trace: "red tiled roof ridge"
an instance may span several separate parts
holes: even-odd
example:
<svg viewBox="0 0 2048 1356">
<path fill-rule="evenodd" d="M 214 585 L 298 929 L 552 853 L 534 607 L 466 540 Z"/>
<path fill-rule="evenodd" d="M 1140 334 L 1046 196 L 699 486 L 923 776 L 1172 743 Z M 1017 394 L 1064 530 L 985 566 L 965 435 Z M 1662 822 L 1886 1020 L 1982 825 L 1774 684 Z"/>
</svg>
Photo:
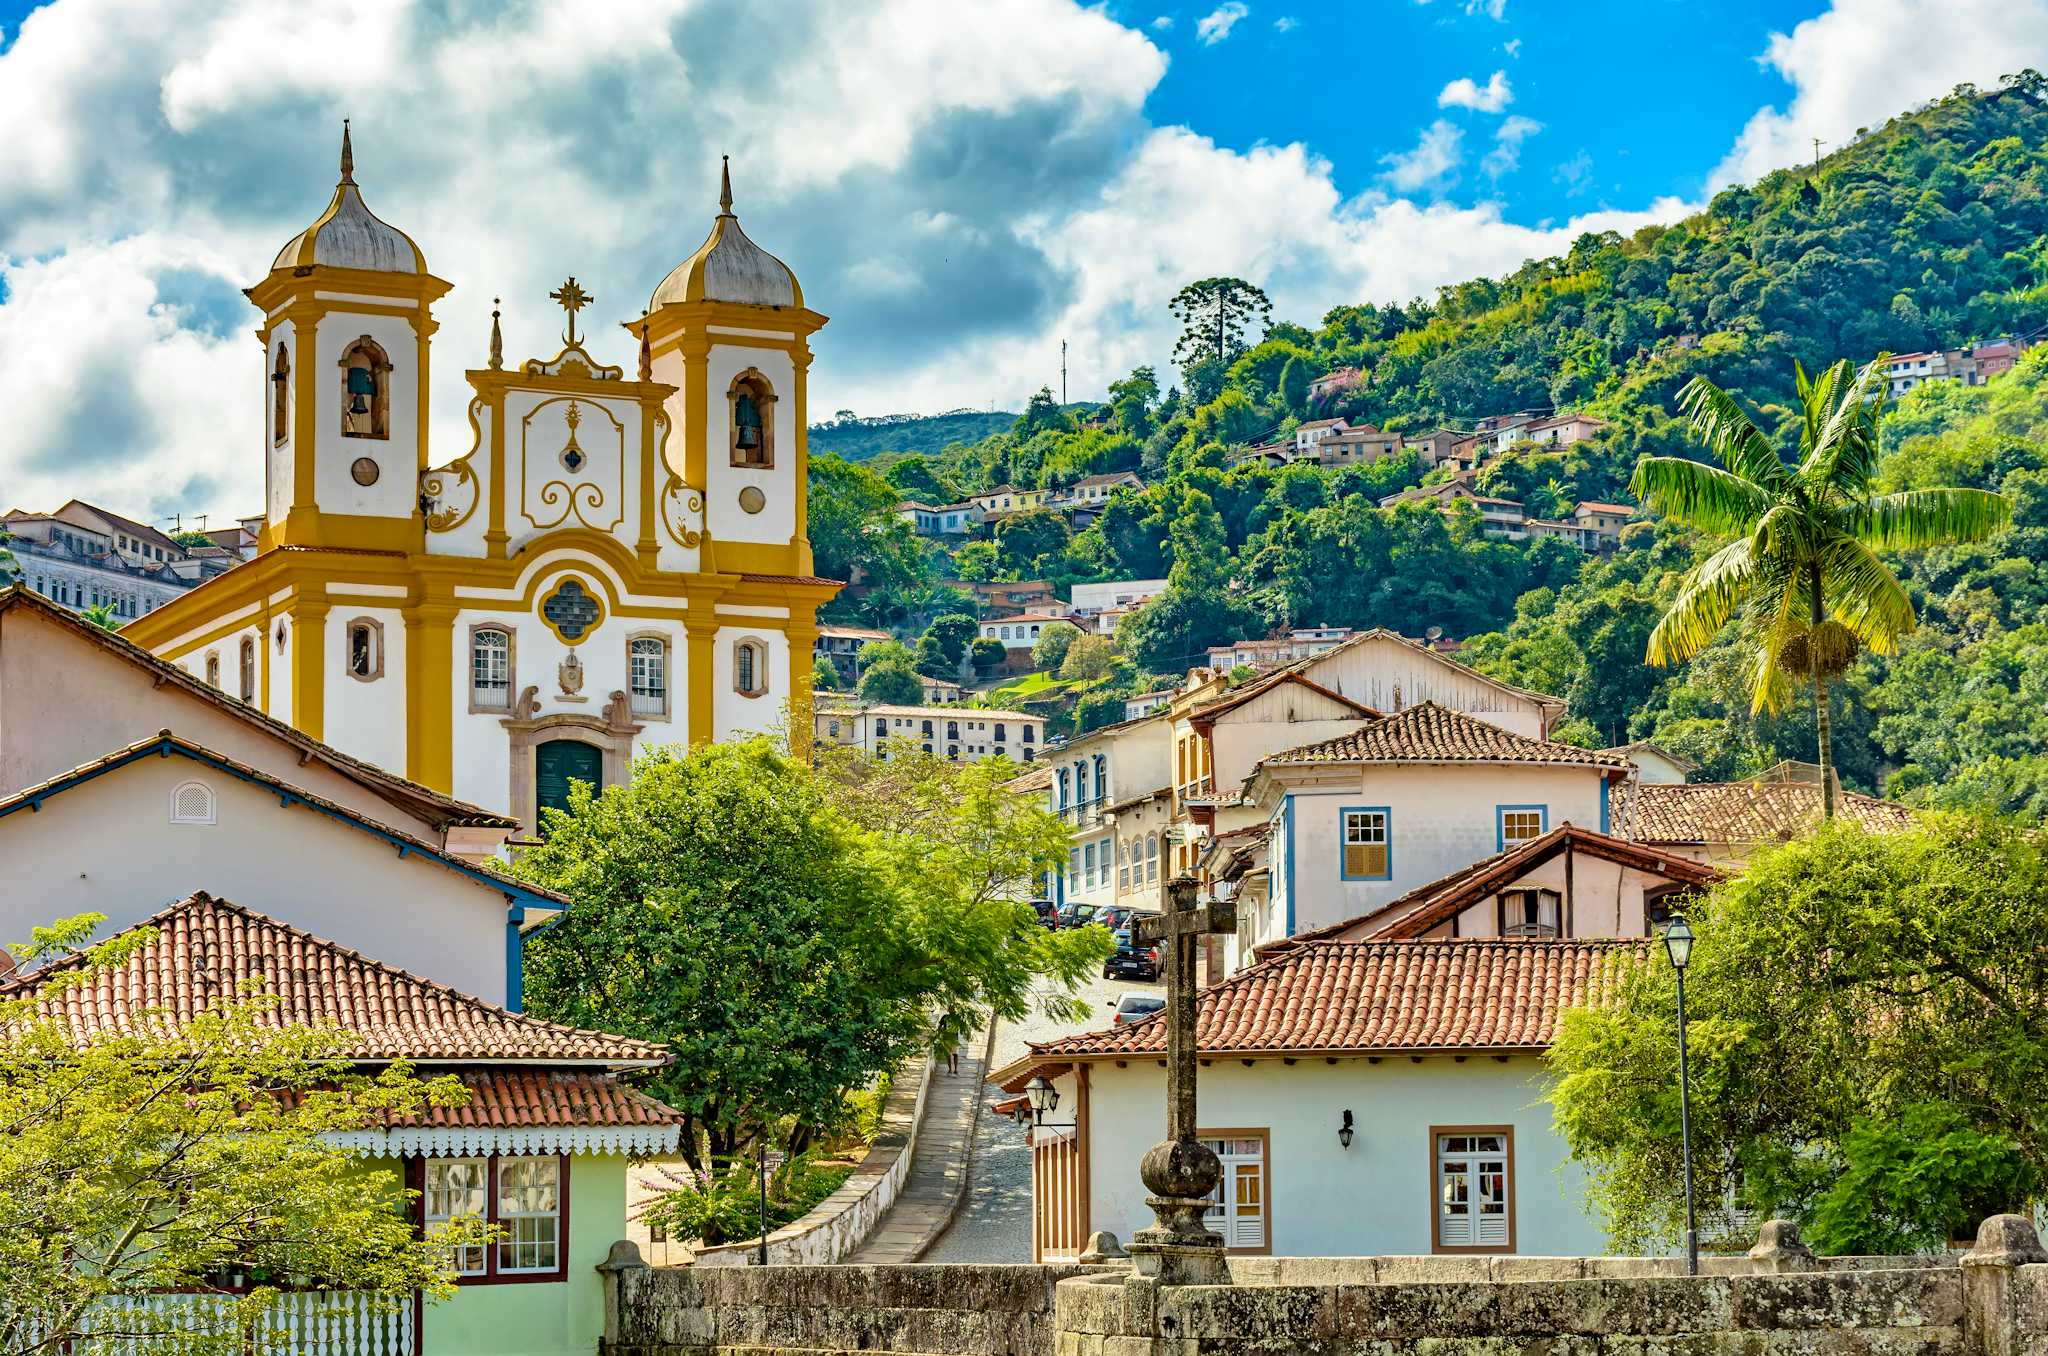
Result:
<svg viewBox="0 0 2048 1356">
<path fill-rule="evenodd" d="M 1595 767 L 1625 772 L 1631 765 L 1626 759 L 1573 745 L 1530 738 L 1427 699 L 1347 733 L 1267 756 L 1261 764 L 1323 762 L 1433 762 L 1438 761 L 1540 763 Z"/>
<path fill-rule="evenodd" d="M 128 975 L 142 957 L 165 944 L 164 933 L 182 921 L 205 914 L 224 915 L 249 929 L 266 929 L 402 988 L 409 988 L 455 1008 L 535 1036 L 554 1037 L 595 1047 L 506 1055 L 500 1052 L 408 1051 L 401 1056 L 419 1061 L 512 1064 L 528 1059 L 665 1064 L 670 1056 L 660 1045 L 634 1038 L 553 1023 L 511 1010 L 366 955 L 360 951 L 204 891 L 197 891 L 105 939 L 110 941 L 146 927 L 158 930 L 159 938 L 120 966 L 104 971 L 102 985 L 119 988 L 117 996 L 100 995 L 93 1014 L 103 1020 L 116 1008 L 127 1012 L 164 1006 L 168 995 L 139 1000 Z M 48 976 L 87 967 L 90 953 L 79 953 L 0 983 L 0 996 L 24 996 L 40 988 Z M 387 1020 L 400 1012 L 387 991 L 377 1005 Z M 352 1057 L 369 1062 L 400 1055 L 359 1052 Z M 67 990 L 61 999 L 95 986 L 90 983 Z"/>
</svg>

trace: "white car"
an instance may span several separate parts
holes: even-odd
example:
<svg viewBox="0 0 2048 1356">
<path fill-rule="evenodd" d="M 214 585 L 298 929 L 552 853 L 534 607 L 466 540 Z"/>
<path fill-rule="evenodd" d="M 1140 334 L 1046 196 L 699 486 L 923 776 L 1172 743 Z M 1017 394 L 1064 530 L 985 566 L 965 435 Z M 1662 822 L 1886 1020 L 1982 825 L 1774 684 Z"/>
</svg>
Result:
<svg viewBox="0 0 2048 1356">
<path fill-rule="evenodd" d="M 1112 1026 L 1119 1026 L 1136 1022 L 1164 1008 L 1166 999 L 1156 994 L 1128 993 L 1115 1002 Z"/>
</svg>

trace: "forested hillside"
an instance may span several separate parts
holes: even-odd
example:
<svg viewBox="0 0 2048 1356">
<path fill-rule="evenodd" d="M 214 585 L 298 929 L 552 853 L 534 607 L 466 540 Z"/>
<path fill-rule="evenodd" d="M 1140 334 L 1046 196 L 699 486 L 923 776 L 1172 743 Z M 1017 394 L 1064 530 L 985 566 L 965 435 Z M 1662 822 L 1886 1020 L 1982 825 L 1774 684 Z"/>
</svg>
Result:
<svg viewBox="0 0 2048 1356">
<path fill-rule="evenodd" d="M 1017 417 L 1013 412 L 953 411 L 933 416 L 908 415 L 859 418 L 844 412 L 832 421 L 810 426 L 809 437 L 812 452 L 828 452 L 856 462 L 886 451 L 936 453 L 953 443 L 974 441 L 1009 428 Z"/>
<path fill-rule="evenodd" d="M 1607 421 L 1594 437 L 1561 449 L 1513 449 L 1482 465 L 1477 488 L 1559 514 L 1580 500 L 1620 500 L 1643 454 L 1706 456 L 1674 414 L 1677 391 L 1701 374 L 1731 391 L 1788 452 L 1795 440 L 1792 368 L 2034 333 L 2048 320 L 2048 82 L 2028 71 L 1988 91 L 1967 88 L 1869 131 L 1819 164 L 1720 193 L 1704 213 L 1667 227 L 1579 238 L 1569 253 L 1404 304 L 1340 304 L 1312 328 L 1246 308 L 1225 324 L 1190 322 L 1175 381 L 1144 368 L 1112 386 L 1107 411 L 1084 428 L 1042 393 L 1010 429 L 934 453 L 894 447 L 859 468 L 814 457 L 814 524 L 820 571 L 872 584 L 836 604 L 842 615 L 912 630 L 961 602 L 938 578 L 1172 578 L 1167 595 L 1124 622 L 1116 643 L 1132 689 L 1199 659 L 1203 647 L 1290 625 L 1390 626 L 1413 636 L 1434 625 L 1467 642 L 1467 658 L 1508 679 L 1568 696 L 1580 739 L 1657 738 L 1725 777 L 1811 752 L 1811 717 L 1750 719 L 1731 642 L 1675 672 L 1643 666 L 1644 637 L 1701 543 L 1668 524 L 1635 523 L 1612 555 L 1589 557 L 1562 542 L 1490 540 L 1469 513 L 1376 501 L 1425 477 L 1412 455 L 1337 469 L 1240 461 L 1241 449 L 1330 414 L 1413 435 L 1518 410 L 1581 411 Z M 2015 528 L 1990 544 L 1896 561 L 1922 607 L 1923 628 L 1897 659 L 1864 659 L 1838 695 L 1838 757 L 1849 785 L 2013 801 L 2048 794 L 2024 755 L 2048 734 L 2043 694 L 2016 696 L 2021 675 L 2038 685 L 2042 646 L 2042 444 L 2048 430 L 2048 367 L 2037 349 L 2018 370 L 1979 388 L 1923 387 L 1886 418 L 1887 479 L 2003 487 L 2019 502 Z M 1079 532 L 1050 511 L 1014 514 L 983 539 L 945 550 L 915 539 L 888 512 L 898 497 L 944 502 L 999 483 L 1060 487 L 1092 473 L 1128 469 L 1146 480 Z M 1359 374 L 1311 402 L 1310 381 L 1347 368 Z"/>
</svg>

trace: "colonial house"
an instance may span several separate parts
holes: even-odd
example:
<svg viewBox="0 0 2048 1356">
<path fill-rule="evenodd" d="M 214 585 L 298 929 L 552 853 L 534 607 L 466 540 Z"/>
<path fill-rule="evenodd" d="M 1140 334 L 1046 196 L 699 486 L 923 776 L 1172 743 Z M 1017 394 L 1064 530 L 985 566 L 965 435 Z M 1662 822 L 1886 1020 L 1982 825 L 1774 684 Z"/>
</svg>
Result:
<svg viewBox="0 0 2048 1356">
<path fill-rule="evenodd" d="M 1089 475 L 1062 490 L 1054 491 L 1055 506 L 1070 509 L 1098 508 L 1120 491 L 1138 492 L 1144 490 L 1144 481 L 1135 473 L 1130 470 Z"/>
<path fill-rule="evenodd" d="M 927 505 L 917 501 L 905 501 L 898 506 L 898 516 L 910 524 L 919 536 L 951 536 L 968 534 L 984 519 L 978 505 L 971 500 L 937 506 Z"/>
<path fill-rule="evenodd" d="M 999 640 L 1006 650 L 1005 667 L 1010 670 L 1028 669 L 1031 665 L 1032 653 L 1046 626 L 1056 624 L 1079 625 L 1063 612 L 1023 612 L 1022 613 L 980 621 L 979 628 L 981 638 Z"/>
<path fill-rule="evenodd" d="M 1117 903 L 1119 895 L 1132 893 L 1132 868 L 1139 870 L 1138 889 L 1150 887 L 1144 907 L 1160 908 L 1163 806 L 1168 797 L 1172 746 L 1170 721 L 1161 713 L 1081 733 L 1046 755 L 1052 765 L 1047 807 L 1071 827 L 1068 869 L 1052 891 L 1054 899 L 1101 905 Z M 1149 828 L 1140 825 L 1149 817 L 1139 811 L 1151 807 Z"/>
<path fill-rule="evenodd" d="M 421 1228 L 458 1215 L 474 1215 L 505 1228 L 500 1242 L 456 1254 L 457 1293 L 447 1301 L 375 1312 L 345 1292 L 293 1291 L 279 1295 L 272 1320 L 313 1342 L 299 1349 L 341 1353 L 415 1353 L 419 1356 L 578 1356 L 596 1349 L 604 1329 L 599 1264 L 626 1233 L 627 1162 L 677 1150 L 682 1115 L 620 1082 L 620 1074 L 662 1066 L 669 1057 L 660 1045 L 537 1021 L 223 899 L 197 893 L 142 920 L 156 935 L 121 962 L 49 997 L 44 1006 L 80 1043 L 130 1028 L 147 1011 L 190 1014 L 252 982 L 279 1001 L 258 1017 L 264 1025 L 331 1023 L 356 1037 L 345 1056 L 365 1073 L 405 1060 L 424 1079 L 452 1074 L 468 1094 L 467 1100 L 335 1136 L 374 1170 L 419 1193 L 409 1207 Z M 79 964 L 66 960 L 12 981 L 0 996 L 33 997 L 52 974 Z M 164 1306 L 204 1307 L 208 1298 L 162 1295 Z"/>
<path fill-rule="evenodd" d="M 144 616 L 236 562 L 229 553 L 206 547 L 203 551 L 185 547 L 157 529 L 74 499 L 48 515 L 15 510 L 0 517 L 0 532 L 14 558 L 12 574 L 27 587 L 73 612 L 97 606 L 107 608 L 118 623 Z M 0 567 L 0 582 L 6 582 L 5 567 Z"/>
<path fill-rule="evenodd" d="M 858 655 L 866 644 L 892 639 L 888 631 L 870 628 L 820 623 L 813 651 L 814 658 L 829 659 L 842 679 L 852 679 L 858 675 Z"/>
<path fill-rule="evenodd" d="M 1352 628 L 1344 627 L 1293 628 L 1286 636 L 1240 640 L 1229 644 L 1209 647 L 1205 657 L 1208 667 L 1227 671 L 1239 667 L 1266 669 L 1314 657 L 1337 647 L 1353 634 Z"/>
<path fill-rule="evenodd" d="M 1297 671 L 1324 687 L 1379 712 L 1396 713 L 1425 700 L 1533 739 L 1544 739 L 1554 722 L 1564 714 L 1566 703 L 1555 697 L 1526 690 L 1487 676 L 1420 642 L 1381 627 L 1352 635 L 1336 647 L 1295 665 Z"/>
<path fill-rule="evenodd" d="M 1014 581 L 949 581 L 938 581 L 943 586 L 959 588 L 972 594 L 984 618 L 997 617 L 1032 611 L 1051 612 L 1063 606 L 1052 584 L 1044 580 Z"/>
<path fill-rule="evenodd" d="M 1326 1256 L 1514 1253 L 1580 1255 L 1605 1252 L 1608 1240 L 1584 1206 L 1587 1182 L 1552 1124 L 1544 1059 L 1563 1009 L 1597 995 L 1607 961 L 1640 941 L 1474 939 L 1397 942 L 1314 941 L 1300 944 L 1200 992 L 1197 1001 L 1200 1136 L 1220 1158 L 1224 1171 L 1206 1221 L 1233 1253 Z M 1037 1043 L 990 1079 L 1011 1094 L 1042 1076 L 1058 1094 L 1057 1104 L 1029 1134 L 1033 1163 L 1033 1260 L 1070 1261 L 1095 1229 L 1126 1239 L 1151 1221 L 1139 1160 L 1163 1135 L 1165 1028 L 1162 1014 L 1130 1024 Z"/>
<path fill-rule="evenodd" d="M 824 744 L 859 748 L 878 760 L 886 760 L 892 752 L 919 751 L 955 762 L 979 762 L 999 755 L 1021 762 L 1034 762 L 1044 751 L 1044 716 L 1024 712 L 954 705 L 916 706 L 883 704 L 841 706 L 835 703 L 814 713 L 815 739 Z"/>
<path fill-rule="evenodd" d="M 1316 461 L 1326 468 L 1369 464 L 1405 450 L 1402 434 L 1383 431 L 1369 424 L 1346 425 L 1339 431 L 1319 439 L 1314 446 Z"/>
<path fill-rule="evenodd" d="M 1647 741 L 1639 741 L 1602 750 L 1628 759 L 1635 767 L 1634 779 L 1639 783 L 1662 784 L 1684 784 L 1699 767 L 1693 761 Z"/>
<path fill-rule="evenodd" d="M 1567 823 L 1609 829 L 1610 793 L 1633 769 L 1620 757 L 1520 735 L 1427 700 L 1339 735 L 1262 758 L 1244 784 L 1243 798 L 1253 810 L 1245 819 L 1267 827 L 1269 884 L 1263 908 L 1241 910 L 1239 934 L 1227 942 L 1226 965 L 1232 972 L 1250 963 L 1250 950 L 1269 941 L 1364 915 L 1484 859 L 1545 836 Z M 1515 935 L 1504 922 L 1479 933 Z M 1555 905 L 1545 918 L 1558 936 Z"/>
<path fill-rule="evenodd" d="M 165 729 L 225 760 L 258 770 L 385 830 L 474 864 L 499 853 L 519 823 L 353 757 L 265 713 L 239 696 L 256 684 L 255 646 L 245 647 L 229 676 L 215 669 L 199 677 L 79 618 L 28 589 L 0 589 L 0 796 L 58 780 L 118 749 L 155 738 Z M 103 833 L 99 857 L 123 839 Z M 160 893 L 147 902 L 152 909 L 167 901 Z"/>
<path fill-rule="evenodd" d="M 593 299 L 571 278 L 549 295 L 564 311 L 564 344 L 553 356 L 506 362 L 501 322 L 469 338 L 479 363 L 467 371 L 470 449 L 434 449 L 429 369 L 448 358 L 432 308 L 450 291 L 412 238 L 367 208 L 345 133 L 338 181 L 324 211 L 287 243 L 248 292 L 263 346 L 261 455 L 268 489 L 257 554 L 128 624 L 130 638 L 192 674 L 246 673 L 246 701 L 314 738 L 535 827 L 554 787 L 622 781 L 636 752 L 649 745 L 700 744 L 791 727 L 800 745 L 810 730 L 808 669 L 818 610 L 840 587 L 813 574 L 806 518 L 808 342 L 827 318 L 807 308 L 794 272 L 746 236 L 733 210 L 729 175 L 704 243 L 663 278 L 630 323 L 630 364 L 607 364 L 576 324 Z"/>
<path fill-rule="evenodd" d="M 1515 431 L 1517 442 L 1529 442 L 1546 447 L 1566 446 L 1587 439 L 1607 427 L 1607 421 L 1593 416 L 1578 414 L 1568 414 L 1544 419 L 1538 419 L 1519 426 Z"/>
<path fill-rule="evenodd" d="M 1034 489 L 1005 483 L 971 496 L 971 501 L 984 521 L 1031 509 L 1045 507 L 1050 491 L 1042 488 Z"/>
<path fill-rule="evenodd" d="M 1069 607 L 1077 614 L 1090 615 L 1114 608 L 1133 608 L 1159 596 L 1167 587 L 1166 579 L 1131 579 L 1081 583 L 1071 585 Z"/>
<path fill-rule="evenodd" d="M 1123 716 L 1126 721 L 1133 720 L 1168 706 L 1176 692 L 1169 688 L 1138 694 L 1125 700 Z"/>
<path fill-rule="evenodd" d="M 1359 368 L 1347 366 L 1335 369 L 1312 380 L 1308 387 L 1308 398 L 1311 403 L 1328 398 L 1355 385 L 1362 385 L 1368 380 Z"/>
<path fill-rule="evenodd" d="M 567 897 L 513 878 L 386 822 L 268 771 L 166 730 L 0 798 L 0 860 L 7 863 L 8 888 L 0 894 L 0 942 L 27 941 L 33 927 L 89 912 L 105 915 L 115 930 L 135 925 L 171 901 L 203 890 L 232 894 L 285 924 L 313 931 L 511 1010 L 522 1006 L 522 941 L 570 906 Z M 303 772 L 275 755 L 266 761 Z"/>
<path fill-rule="evenodd" d="M 1525 508 L 1520 502 L 1496 496 L 1481 495 L 1468 480 L 1454 479 L 1430 486 L 1417 487 L 1381 498 L 1378 502 L 1383 508 L 1409 502 L 1430 503 L 1441 511 L 1448 511 L 1455 502 L 1469 502 L 1478 516 L 1482 533 L 1510 540 L 1524 540 L 1527 535 Z"/>
</svg>

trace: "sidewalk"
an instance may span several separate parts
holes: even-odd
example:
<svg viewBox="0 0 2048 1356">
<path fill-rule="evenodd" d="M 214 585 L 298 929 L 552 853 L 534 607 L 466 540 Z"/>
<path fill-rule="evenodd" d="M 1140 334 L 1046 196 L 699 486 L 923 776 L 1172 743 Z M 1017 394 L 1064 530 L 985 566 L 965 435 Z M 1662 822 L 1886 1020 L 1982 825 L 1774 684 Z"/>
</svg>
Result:
<svg viewBox="0 0 2048 1356">
<path fill-rule="evenodd" d="M 892 1209 L 885 1215 L 866 1243 L 843 1261 L 853 1264 L 896 1264 L 916 1262 L 952 1221 L 967 1179 L 975 1122 L 984 1090 L 982 1082 L 986 1070 L 987 1036 L 981 1033 L 962 1050 L 957 1075 L 935 1067 L 927 1094 L 924 1123 L 919 1131 L 908 1178 Z"/>
</svg>

